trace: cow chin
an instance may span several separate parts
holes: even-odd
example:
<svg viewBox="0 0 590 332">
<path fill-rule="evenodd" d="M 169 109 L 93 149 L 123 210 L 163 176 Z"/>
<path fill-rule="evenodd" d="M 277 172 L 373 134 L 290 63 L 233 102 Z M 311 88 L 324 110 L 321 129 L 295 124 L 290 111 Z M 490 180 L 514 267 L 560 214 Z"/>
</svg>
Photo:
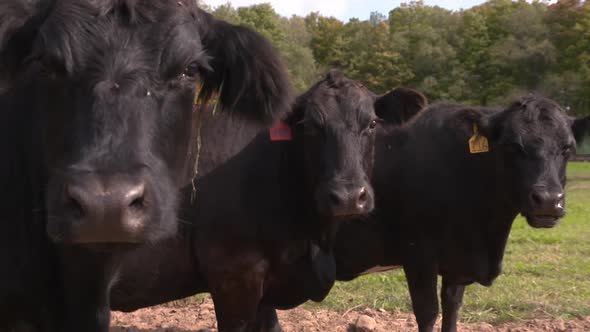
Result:
<svg viewBox="0 0 590 332">
<path fill-rule="evenodd" d="M 534 215 L 524 214 L 525 219 L 526 218 L 527 222 L 531 227 L 536 228 L 552 228 L 556 226 L 559 222 L 561 217 L 557 216 L 545 215 Z"/>
<path fill-rule="evenodd" d="M 140 223 L 129 220 L 113 219 L 107 220 L 105 219 L 98 223 L 89 225 L 80 226 L 79 221 L 71 218 L 54 218 L 47 223 L 47 233 L 49 237 L 54 243 L 72 246 L 77 246 L 100 252 L 110 252 L 130 249 L 146 243 L 155 243 L 160 241 L 173 235 L 176 230 L 175 223 L 165 221 L 172 221 L 176 220 L 176 216 L 171 212 L 169 216 L 159 215 L 157 213 Z"/>
<path fill-rule="evenodd" d="M 138 247 L 138 243 L 88 243 L 84 244 L 68 244 L 73 245 L 77 247 L 83 248 L 91 252 L 102 254 L 114 254 L 118 253 L 132 250 Z"/>
</svg>

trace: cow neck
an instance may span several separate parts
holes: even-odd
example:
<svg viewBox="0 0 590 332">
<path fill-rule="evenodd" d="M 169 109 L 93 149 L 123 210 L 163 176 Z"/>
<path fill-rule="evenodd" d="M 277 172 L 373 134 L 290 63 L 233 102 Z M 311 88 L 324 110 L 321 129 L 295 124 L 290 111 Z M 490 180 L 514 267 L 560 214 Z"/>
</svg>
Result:
<svg viewBox="0 0 590 332">
<path fill-rule="evenodd" d="M 331 219 L 321 216 L 316 209 L 315 197 L 313 185 L 308 181 L 303 163 L 304 159 L 305 148 L 301 139 L 294 135 L 293 140 L 279 143 L 282 145 L 280 166 L 281 172 L 281 177 L 289 180 L 282 186 L 285 197 L 291 198 L 288 204 L 289 211 L 293 211 L 294 218 L 290 221 L 295 224 L 294 229 L 304 240 L 309 241 L 313 244 L 318 246 L 323 250 L 327 252 L 331 252 L 333 247 L 337 227 Z"/>
<path fill-rule="evenodd" d="M 34 291 L 41 306 L 46 306 L 50 316 L 59 307 L 56 302 L 61 288 L 55 267 L 56 257 L 54 247 L 47 237 L 46 230 L 45 196 L 44 191 L 47 186 L 42 148 L 41 131 L 38 127 L 43 120 L 35 110 L 35 102 L 28 95 L 35 86 L 19 86 L 14 94 L 8 91 L 0 97 L 0 109 L 3 113 L 3 119 L 0 130 L 0 146 L 3 152 L 3 161 L 0 167 L 3 176 L 0 182 L 0 203 L 3 217 L 0 223 L 3 227 L 0 238 L 7 250 L 0 255 L 0 263 L 7 264 L 6 258 L 8 258 L 11 266 L 21 266 L 17 269 L 4 269 L 3 276 L 5 283 L 15 285 L 26 285 L 27 289 L 18 287 L 11 290 L 16 293 Z"/>
<path fill-rule="evenodd" d="M 492 229 L 488 231 L 488 237 L 493 239 L 491 243 L 497 244 L 494 248 L 490 248 L 489 256 L 492 264 L 501 265 L 506 246 L 512 226 L 519 213 L 519 208 L 514 204 L 515 198 L 508 195 L 510 186 L 506 184 L 507 182 L 506 175 L 503 168 L 497 166 L 496 168 L 495 195 L 496 199 L 494 201 L 499 202 L 506 208 L 503 209 L 496 210 L 498 214 L 493 216 L 492 225 Z"/>
<path fill-rule="evenodd" d="M 44 193 L 47 186 L 47 177 L 45 173 L 42 136 L 43 131 L 40 127 L 43 121 L 42 114 L 37 114 L 35 102 L 30 100 L 28 96 L 17 93 L 0 97 L 0 109 L 6 107 L 4 117 L 4 126 L 0 131 L 1 135 L 0 139 L 3 153 L 2 173 L 4 177 L 0 188 L 3 197 L 2 202 L 6 204 L 3 210 L 4 217 L 8 217 L 9 222 L 30 237 L 34 237 L 36 239 L 28 239 L 37 243 L 45 237 L 45 197 Z M 14 89 L 18 91 L 28 92 L 36 87 L 27 86 Z M 5 104 L 4 97 L 13 101 Z M 11 234 L 8 230 L 5 234 Z"/>
</svg>

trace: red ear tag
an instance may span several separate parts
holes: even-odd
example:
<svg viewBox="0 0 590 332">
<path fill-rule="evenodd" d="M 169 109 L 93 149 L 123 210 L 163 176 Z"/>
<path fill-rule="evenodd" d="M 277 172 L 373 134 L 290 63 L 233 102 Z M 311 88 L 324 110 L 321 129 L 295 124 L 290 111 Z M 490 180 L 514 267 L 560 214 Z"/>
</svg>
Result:
<svg viewBox="0 0 590 332">
<path fill-rule="evenodd" d="M 282 121 L 279 121 L 269 129 L 271 141 L 288 141 L 292 140 L 292 133 L 291 129 L 289 125 Z"/>
</svg>

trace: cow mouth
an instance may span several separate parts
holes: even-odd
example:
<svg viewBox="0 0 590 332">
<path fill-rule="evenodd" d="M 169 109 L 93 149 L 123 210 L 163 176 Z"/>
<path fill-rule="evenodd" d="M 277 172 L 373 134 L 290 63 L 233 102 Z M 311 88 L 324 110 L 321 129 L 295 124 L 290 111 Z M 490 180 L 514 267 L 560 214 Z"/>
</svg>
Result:
<svg viewBox="0 0 590 332">
<path fill-rule="evenodd" d="M 128 251 L 133 249 L 139 246 L 141 244 L 137 243 L 130 242 L 128 243 L 91 243 L 77 244 L 75 245 L 85 249 L 93 252 L 111 254 L 109 253 L 114 253 Z"/>
<path fill-rule="evenodd" d="M 321 213 L 322 216 L 328 218 L 333 222 L 338 223 L 344 223 L 352 221 L 364 221 L 368 220 L 368 217 L 371 211 L 367 209 L 368 210 L 362 211 L 348 211 L 344 213 L 337 214 L 328 212 L 329 213 Z"/>
<path fill-rule="evenodd" d="M 532 227 L 537 228 L 552 228 L 556 226 L 559 222 L 560 218 L 564 216 L 548 215 L 523 215 L 526 219 L 528 224 Z"/>
</svg>

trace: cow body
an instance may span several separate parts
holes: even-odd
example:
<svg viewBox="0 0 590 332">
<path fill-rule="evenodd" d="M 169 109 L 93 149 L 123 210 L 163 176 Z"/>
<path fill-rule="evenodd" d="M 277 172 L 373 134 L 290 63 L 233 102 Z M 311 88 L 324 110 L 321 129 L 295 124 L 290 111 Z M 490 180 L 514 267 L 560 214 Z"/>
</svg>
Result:
<svg viewBox="0 0 590 332">
<path fill-rule="evenodd" d="M 563 192 L 567 159 L 575 144 L 574 137 L 581 137 L 582 121 L 572 121 L 554 102 L 538 97 L 526 97 L 505 110 L 474 108 L 456 105 L 434 105 L 402 127 L 377 139 L 374 184 L 377 199 L 376 212 L 367 223 L 352 223 L 342 226 L 338 235 L 335 250 L 338 280 L 348 280 L 383 267 L 402 266 L 406 274 L 414 310 L 420 331 L 431 331 L 438 315 L 437 274 L 442 276 L 441 298 L 443 314 L 442 331 L 455 331 L 457 318 L 465 286 L 475 282 L 489 287 L 500 272 L 505 248 L 513 221 L 520 212 L 532 227 L 553 227 L 565 213 Z M 474 129 L 489 140 L 489 151 L 470 154 L 469 141 L 474 135 Z M 362 251 L 352 243 L 363 243 Z"/>
<path fill-rule="evenodd" d="M 1 194 L 5 251 L 0 258 L 8 272 L 3 274 L 0 307 L 15 308 L 1 313 L 0 328 L 8 328 L 22 321 L 41 331 L 108 331 L 110 317 L 108 293 L 122 255 L 129 249 L 168 238 L 177 232 L 177 212 L 179 189 L 191 181 L 198 119 L 192 108 L 196 87 L 201 86 L 199 97 L 206 102 L 223 83 L 218 99 L 222 110 L 231 110 L 248 118 L 269 122 L 287 112 L 292 100 L 286 73 L 269 43 L 252 31 L 216 20 L 196 7 L 194 1 L 98 1 L 5 1 L 0 6 L 0 103 L 5 121 L 0 126 L 1 137 L 7 163 L 3 163 Z"/>
</svg>

